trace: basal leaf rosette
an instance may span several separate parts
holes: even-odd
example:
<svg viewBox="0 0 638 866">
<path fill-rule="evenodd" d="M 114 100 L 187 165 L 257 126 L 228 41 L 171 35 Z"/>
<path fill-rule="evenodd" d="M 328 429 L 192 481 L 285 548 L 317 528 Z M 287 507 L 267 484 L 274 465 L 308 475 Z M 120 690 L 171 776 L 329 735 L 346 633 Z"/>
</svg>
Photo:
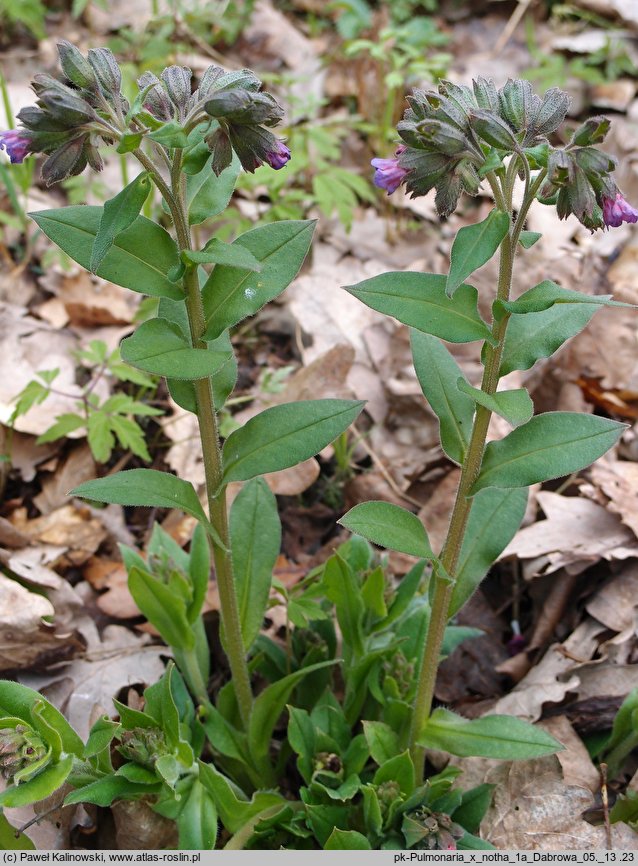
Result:
<svg viewBox="0 0 638 866">
<path fill-rule="evenodd" d="M 82 758 L 84 748 L 81 739 L 58 710 L 34 691 L 16 683 L 4 681 L 0 683 L 0 771 L 10 785 L 0 794 L 0 806 L 13 807 L 34 803 L 50 795 L 66 781 L 72 771 L 75 760 Z"/>
</svg>

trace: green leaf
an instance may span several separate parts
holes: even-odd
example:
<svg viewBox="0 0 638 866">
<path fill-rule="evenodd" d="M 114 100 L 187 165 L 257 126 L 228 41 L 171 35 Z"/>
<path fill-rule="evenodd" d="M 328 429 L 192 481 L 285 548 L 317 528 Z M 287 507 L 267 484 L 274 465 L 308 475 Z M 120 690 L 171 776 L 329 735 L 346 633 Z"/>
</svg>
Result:
<svg viewBox="0 0 638 866">
<path fill-rule="evenodd" d="M 131 226 L 138 216 L 151 188 L 151 181 L 148 172 L 142 172 L 113 198 L 104 203 L 99 228 L 93 243 L 89 270 L 95 274 L 113 244 L 116 237 Z"/>
<path fill-rule="evenodd" d="M 528 492 L 526 488 L 505 489 L 491 488 L 479 492 L 473 500 L 458 563 L 455 583 L 448 613 L 449 618 L 455 615 L 475 591 L 491 566 L 504 550 L 516 533 L 523 519 L 527 504 Z"/>
<path fill-rule="evenodd" d="M 230 513 L 231 548 L 243 642 L 246 650 L 250 648 L 262 626 L 269 599 L 273 571 L 281 543 L 281 524 L 278 513 L 276 498 L 264 480 L 260 478 L 248 482 L 233 501 Z"/>
<path fill-rule="evenodd" d="M 11 825 L 4 814 L 0 813 L 0 850 L 6 851 L 17 850 L 35 850 L 35 846 L 31 839 L 19 830 Z"/>
<path fill-rule="evenodd" d="M 363 721 L 363 728 L 365 737 L 373 760 L 380 766 L 392 758 L 396 757 L 401 752 L 398 734 L 388 725 L 380 721 Z"/>
<path fill-rule="evenodd" d="M 217 836 L 217 811 L 213 797 L 197 778 L 195 779 L 187 795 L 181 795 L 184 801 L 176 820 L 179 837 L 179 851 L 190 850 L 196 851 L 210 850 L 214 848 Z"/>
<path fill-rule="evenodd" d="M 492 800 L 492 792 L 496 786 L 493 784 L 483 783 L 463 793 L 461 805 L 452 813 L 454 822 L 460 824 L 467 832 L 472 833 L 478 832 L 480 824 L 488 809 Z"/>
<path fill-rule="evenodd" d="M 588 324 L 598 308 L 591 304 L 557 304 L 542 311 L 528 313 L 524 315 L 513 315 L 507 326 L 504 349 L 500 368 L 499 376 L 503 376 L 514 370 L 526 370 L 532 367 L 538 359 L 549 357 L 568 339 L 577 334 Z"/>
<path fill-rule="evenodd" d="M 188 144 L 188 137 L 179 122 L 175 120 L 171 120 L 162 124 L 159 129 L 148 134 L 148 138 L 168 148 L 185 148 Z"/>
<path fill-rule="evenodd" d="M 265 410 L 251 419 L 241 428 L 233 432 L 223 446 L 224 482 L 248 480 L 262 474 L 280 470 L 297 464 L 316 454 L 348 428 L 358 415 L 365 403 L 359 401 L 324 399 L 278 405 Z"/>
<path fill-rule="evenodd" d="M 48 766 L 31 779 L 18 785 L 11 785 L 0 793 L 0 807 L 13 808 L 32 804 L 49 796 L 59 789 L 65 782 L 72 768 L 73 762 L 73 755 L 66 755 L 58 762 Z"/>
<path fill-rule="evenodd" d="M 476 289 L 463 283 L 451 299 L 445 293 L 445 276 L 415 272 L 389 272 L 344 288 L 372 309 L 393 317 L 405 324 L 453 343 L 461 343 L 482 340 L 492 341 L 491 332 L 478 313 L 478 294 Z"/>
<path fill-rule="evenodd" d="M 55 423 L 37 439 L 37 444 L 44 444 L 55 440 L 65 436 L 81 427 L 85 426 L 86 420 L 81 416 L 74 413 L 65 413 L 58 416 Z"/>
<path fill-rule="evenodd" d="M 490 442 L 487 447 L 479 476 L 470 493 L 471 496 L 486 487 L 523 487 L 576 472 L 588 466 L 614 445 L 627 425 L 597 416 L 573 412 L 551 412 L 535 416 L 530 421 L 514 430 L 502 440 Z"/>
<path fill-rule="evenodd" d="M 372 850 L 372 846 L 366 837 L 357 831 L 335 828 L 330 835 L 323 846 L 324 850 Z"/>
<path fill-rule="evenodd" d="M 526 314 L 544 311 L 556 304 L 588 304 L 596 306 L 611 306 L 629 308 L 635 308 L 634 305 L 616 301 L 612 299 L 611 295 L 591 295 L 564 288 L 550 280 L 545 280 L 525 292 L 517 299 L 513 301 L 507 301 L 499 300 L 494 303 L 495 313 L 499 317 L 499 310 L 506 310 L 513 314 Z"/>
<path fill-rule="evenodd" d="M 31 713 L 36 704 L 46 707 L 47 722 L 55 728 L 61 740 L 64 751 L 73 754 L 79 758 L 83 758 L 84 748 L 83 741 L 59 710 L 43 698 L 40 693 L 24 685 L 8 680 L 0 680 L 0 715 L 18 717 L 31 725 L 32 719 Z"/>
<path fill-rule="evenodd" d="M 116 284 L 148 295 L 183 299 L 183 291 L 165 275 L 179 263 L 177 246 L 170 236 L 161 226 L 139 215 L 131 226 L 118 236 L 97 270 L 97 275 Z M 30 214 L 42 231 L 68 255 L 86 270 L 90 269 L 91 252 L 95 238 L 98 233 L 103 211 L 103 207 L 83 205 L 41 211 Z"/>
<path fill-rule="evenodd" d="M 356 575 L 348 563 L 337 553 L 328 559 L 324 569 L 323 584 L 327 598 L 335 605 L 337 619 L 341 630 L 345 647 L 352 650 L 357 657 L 361 657 L 364 652 L 363 618 L 364 608 Z"/>
<path fill-rule="evenodd" d="M 345 515 L 338 522 L 346 528 L 383 547 L 422 558 L 432 559 L 434 555 L 430 546 L 426 530 L 416 515 L 399 506 L 384 501 L 368 501 L 355 506 Z"/>
<path fill-rule="evenodd" d="M 187 263 L 196 265 L 210 263 L 225 265 L 259 273 L 262 269 L 262 265 L 250 251 L 240 245 L 224 243 L 217 238 L 212 238 L 201 251 L 186 250 L 182 252 L 182 259 Z"/>
<path fill-rule="evenodd" d="M 374 785 L 378 786 L 385 782 L 394 781 L 399 783 L 401 793 L 405 796 L 409 796 L 413 792 L 415 785 L 415 769 L 409 751 L 406 751 L 385 761 L 378 769 L 375 773 L 373 780 Z"/>
<path fill-rule="evenodd" d="M 444 708 L 436 708 L 426 722 L 417 741 L 422 746 L 432 749 L 439 749 L 461 757 L 475 756 L 508 760 L 524 760 L 539 757 L 561 751 L 564 747 L 556 740 L 540 728 L 518 718 L 502 715 L 493 715 L 471 720 L 466 719 Z"/>
<path fill-rule="evenodd" d="M 314 221 L 280 221 L 252 229 L 235 240 L 233 245 L 238 245 L 249 251 L 262 266 L 261 273 L 220 265 L 215 268 L 202 289 L 207 324 L 206 339 L 213 339 L 248 316 L 252 315 L 281 293 L 297 275 L 308 251 L 314 229 Z"/>
<path fill-rule="evenodd" d="M 452 356 L 438 338 L 412 329 L 411 334 L 412 357 L 416 373 L 424 395 L 439 420 L 441 445 L 448 457 L 459 465 L 463 463 L 470 436 L 475 409 L 474 401 L 457 387 L 458 378 L 463 376 L 461 370 Z"/>
<path fill-rule="evenodd" d="M 121 342 L 121 357 L 128 363 L 145 371 L 176 379 L 196 380 L 212 376 L 227 360 L 227 353 L 192 348 L 179 327 L 166 319 L 154 318 L 141 324 L 131 336 Z"/>
<path fill-rule="evenodd" d="M 110 806 L 116 799 L 137 799 L 146 794 L 158 793 L 161 787 L 159 779 L 156 784 L 141 784 L 130 781 L 122 776 L 112 775 L 100 779 L 74 791 L 67 795 L 64 801 L 64 805 L 71 805 L 81 803 L 89 803 L 105 807 Z"/>
<path fill-rule="evenodd" d="M 482 222 L 472 225 L 462 227 L 458 232 L 452 246 L 450 268 L 446 283 L 446 293 L 450 298 L 467 277 L 484 264 L 492 257 L 503 240 L 507 236 L 510 226 L 510 214 L 494 209 Z"/>
<path fill-rule="evenodd" d="M 164 472 L 150 469 L 133 469 L 116 473 L 112 475 L 86 482 L 73 489 L 69 494 L 91 500 L 128 506 L 142 506 L 164 508 L 180 508 L 197 519 L 206 522 L 206 518 L 194 488 L 191 483 Z"/>
<path fill-rule="evenodd" d="M 110 458 L 115 442 L 115 438 L 111 427 L 110 420 L 107 414 L 99 410 L 95 410 L 90 412 L 87 423 L 88 443 L 94 458 L 101 463 L 106 463 Z"/>
<path fill-rule="evenodd" d="M 383 618 L 387 616 L 387 607 L 385 599 L 386 583 L 383 567 L 378 567 L 369 573 L 365 580 L 361 589 L 361 597 L 364 603 L 366 610 L 376 618 Z"/>
<path fill-rule="evenodd" d="M 249 802 L 237 786 L 224 776 L 211 764 L 198 761 L 201 782 L 212 795 L 218 809 L 223 826 L 231 833 L 235 833 L 250 822 L 252 818 L 270 809 L 286 805 L 286 800 L 279 794 L 269 791 L 257 791 Z"/>
<path fill-rule="evenodd" d="M 459 390 L 471 398 L 475 402 L 503 418 L 514 426 L 518 426 L 529 421 L 534 414 L 534 405 L 528 392 L 524 388 L 498 392 L 491 395 L 469 385 L 462 375 L 456 383 Z"/>
<path fill-rule="evenodd" d="M 316 750 L 316 741 L 315 728 L 307 711 L 296 707 L 287 706 L 289 719 L 287 733 L 288 741 L 291 747 L 297 755 L 297 766 L 306 784 L 310 784 L 314 769 L 314 761 Z"/>
<path fill-rule="evenodd" d="M 233 194 L 237 178 L 241 167 L 238 159 L 233 153 L 233 159 L 230 165 L 217 176 L 210 167 L 211 156 L 200 172 L 187 178 L 186 196 L 189 209 L 189 224 L 196 225 L 219 214 L 226 209 Z"/>
<path fill-rule="evenodd" d="M 192 649 L 194 645 L 194 633 L 186 615 L 186 607 L 183 600 L 176 595 L 170 587 L 148 572 L 135 567 L 128 573 L 128 588 L 136 604 L 144 616 L 157 630 L 164 641 L 170 646 L 182 650 Z"/>
<path fill-rule="evenodd" d="M 542 233 L 533 231 L 521 231 L 519 237 L 519 243 L 526 249 L 530 248 L 542 237 Z"/>
<path fill-rule="evenodd" d="M 259 694 L 254 703 L 248 726 L 248 738 L 250 752 L 256 762 L 262 761 L 268 754 L 272 733 L 293 689 L 303 678 L 309 674 L 335 664 L 335 660 L 329 660 L 311 665 L 288 675 L 268 686 Z"/>
<path fill-rule="evenodd" d="M 210 572 L 211 568 L 209 543 L 206 533 L 200 523 L 196 525 L 191 541 L 188 568 L 192 589 L 192 598 L 187 611 L 189 622 L 194 623 L 199 616 L 205 600 L 210 578 Z"/>
</svg>

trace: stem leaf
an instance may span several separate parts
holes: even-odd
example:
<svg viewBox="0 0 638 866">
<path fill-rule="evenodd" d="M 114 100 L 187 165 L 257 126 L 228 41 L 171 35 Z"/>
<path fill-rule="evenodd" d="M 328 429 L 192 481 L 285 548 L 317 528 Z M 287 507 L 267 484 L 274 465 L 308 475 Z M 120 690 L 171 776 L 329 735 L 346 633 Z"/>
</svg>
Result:
<svg viewBox="0 0 638 866">
<path fill-rule="evenodd" d="M 217 238 L 213 238 L 206 245 L 202 251 L 183 250 L 181 256 L 188 263 L 197 265 L 211 263 L 229 266 L 259 273 L 262 269 L 262 265 L 249 250 L 239 245 L 225 243 Z"/>
<path fill-rule="evenodd" d="M 421 558 L 430 559 L 434 557 L 425 528 L 417 516 L 411 512 L 397 505 L 382 501 L 368 501 L 355 506 L 338 521 L 344 527 L 378 545 L 390 549 Z"/>
<path fill-rule="evenodd" d="M 444 708 L 436 708 L 426 722 L 418 739 L 419 744 L 431 749 L 439 749 L 461 757 L 471 756 L 493 758 L 504 760 L 524 760 L 539 757 L 560 751 L 564 748 L 558 741 L 541 729 L 521 719 L 504 715 L 493 715 L 471 720 L 466 719 Z"/>
<path fill-rule="evenodd" d="M 193 348 L 179 327 L 166 319 L 155 318 L 142 323 L 133 334 L 121 342 L 121 354 L 124 361 L 144 371 L 176 379 L 183 379 L 191 381 L 209 377 L 218 371 L 228 360 L 227 353 Z"/>
<path fill-rule="evenodd" d="M 151 469 L 133 469 L 120 472 L 103 478 L 90 480 L 73 489 L 69 494 L 94 501 L 118 504 L 126 506 L 140 506 L 164 508 L 179 508 L 206 524 L 207 520 L 194 488 L 192 484 L 171 474 Z"/>
<path fill-rule="evenodd" d="M 103 209 L 98 231 L 94 239 L 90 262 L 90 270 L 94 275 L 113 244 L 116 237 L 132 225 L 138 216 L 151 188 L 150 178 L 148 172 L 142 172 L 113 198 L 105 202 Z"/>
<path fill-rule="evenodd" d="M 281 546 L 281 526 L 275 497 L 264 480 L 259 478 L 250 481 L 244 486 L 233 502 L 230 513 L 231 548 L 243 642 L 246 650 L 250 649 L 262 626 L 269 599 L 273 570 Z"/>
<path fill-rule="evenodd" d="M 460 391 L 470 397 L 473 401 L 503 418 L 514 426 L 518 426 L 529 421 L 533 415 L 534 409 L 533 403 L 529 394 L 525 388 L 497 392 L 493 394 L 488 394 L 481 390 L 474 388 L 468 384 L 465 378 L 462 376 L 457 379 L 457 386 Z"/>
<path fill-rule="evenodd" d="M 433 335 L 454 343 L 463 343 L 478 340 L 492 341 L 492 335 L 477 309 L 478 294 L 476 289 L 466 284 L 461 285 L 453 297 L 448 297 L 445 292 L 446 279 L 444 275 L 414 272 L 389 272 L 360 282 L 354 286 L 345 286 L 346 290 L 368 306 L 424 333 Z"/>
<path fill-rule="evenodd" d="M 461 370 L 451 354 L 437 338 L 412 329 L 411 342 L 414 367 L 423 393 L 439 420 L 441 444 L 448 457 L 459 465 L 463 462 L 469 441 L 475 408 L 474 402 L 455 385 L 462 376 Z"/>
<path fill-rule="evenodd" d="M 445 291 L 450 298 L 467 277 L 484 264 L 492 257 L 508 233 L 510 226 L 510 215 L 497 209 L 493 209 L 485 219 L 479 223 L 463 227 L 458 232 L 452 246 L 451 252 L 450 269 L 447 277 Z"/>
<path fill-rule="evenodd" d="M 489 487 L 511 488 L 524 487 L 578 471 L 588 466 L 614 445 L 627 425 L 601 417 L 573 412 L 550 412 L 538 415 L 500 440 L 491 442 L 487 446 L 480 473 L 469 495 Z"/>
<path fill-rule="evenodd" d="M 284 290 L 298 273 L 309 249 L 314 229 L 314 221 L 280 221 L 252 229 L 238 237 L 231 246 L 236 245 L 245 249 L 261 264 L 261 272 L 221 264 L 217 265 L 203 287 L 202 294 L 206 317 L 207 329 L 204 338 L 210 340 L 220 335 L 223 331 L 255 313 Z"/>
<path fill-rule="evenodd" d="M 170 281 L 167 276 L 168 272 L 179 265 L 177 245 L 162 227 L 139 215 L 130 226 L 118 235 L 96 271 L 97 275 L 120 286 L 152 296 L 182 299 L 183 293 L 178 285 Z M 103 207 L 86 205 L 39 211 L 30 214 L 41 230 L 68 255 L 85 269 L 90 270 L 91 257 L 94 241 L 98 233 L 103 213 Z"/>
<path fill-rule="evenodd" d="M 199 224 L 219 214 L 226 209 L 232 196 L 241 166 L 237 158 L 234 154 L 232 163 L 217 176 L 210 167 L 212 154 L 201 171 L 187 178 L 186 189 L 186 196 L 188 207 L 189 224 L 194 225 Z"/>
<path fill-rule="evenodd" d="M 267 409 L 251 419 L 241 428 L 230 434 L 223 447 L 224 478 L 223 483 L 248 480 L 256 476 L 293 466 L 314 455 L 331 442 L 355 420 L 365 404 L 361 401 L 323 399 L 278 405 Z"/>
<path fill-rule="evenodd" d="M 527 488 L 502 489 L 491 488 L 480 491 L 472 501 L 470 513 L 460 553 L 456 574 L 456 579 L 448 612 L 448 618 L 454 616 L 476 590 L 490 568 L 515 535 L 524 517 L 528 496 Z"/>
</svg>

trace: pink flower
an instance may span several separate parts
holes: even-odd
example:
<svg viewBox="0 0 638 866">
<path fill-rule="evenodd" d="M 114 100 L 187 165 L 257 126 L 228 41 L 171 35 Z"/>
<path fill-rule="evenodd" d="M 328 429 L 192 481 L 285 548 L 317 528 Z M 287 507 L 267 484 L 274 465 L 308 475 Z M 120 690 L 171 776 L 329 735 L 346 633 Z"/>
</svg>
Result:
<svg viewBox="0 0 638 866">
<path fill-rule="evenodd" d="M 0 150 L 5 150 L 10 159 L 11 163 L 22 163 L 28 152 L 31 141 L 28 135 L 22 130 L 13 129 L 4 132 L 0 132 Z"/>
<path fill-rule="evenodd" d="M 616 192 L 615 199 L 605 196 L 603 198 L 603 221 L 606 227 L 619 227 L 623 222 L 634 223 L 638 222 L 638 211 L 629 205 L 620 192 Z"/>
<path fill-rule="evenodd" d="M 404 180 L 408 170 L 400 167 L 397 158 L 389 159 L 376 158 L 370 161 L 375 170 L 373 181 L 376 186 L 387 191 L 388 195 L 394 192 Z"/>
<path fill-rule="evenodd" d="M 276 149 L 268 152 L 265 157 L 267 162 L 272 168 L 277 170 L 283 168 L 291 158 L 291 153 L 289 148 L 281 141 L 277 141 Z"/>
</svg>

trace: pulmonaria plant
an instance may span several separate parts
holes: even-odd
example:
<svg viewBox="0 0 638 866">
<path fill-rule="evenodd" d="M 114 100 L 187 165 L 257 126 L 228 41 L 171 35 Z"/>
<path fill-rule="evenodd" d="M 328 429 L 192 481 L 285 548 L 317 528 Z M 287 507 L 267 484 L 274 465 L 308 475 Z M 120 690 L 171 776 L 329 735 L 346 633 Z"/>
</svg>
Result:
<svg viewBox="0 0 638 866">
<path fill-rule="evenodd" d="M 229 331 L 283 291 L 298 272 L 312 240 L 312 221 L 287 221 L 255 227 L 228 244 L 213 236 L 196 249 L 192 229 L 227 207 L 240 169 L 284 168 L 291 151 L 273 132 L 283 112 L 252 72 L 208 68 L 193 91 L 190 70 L 177 66 L 142 76 L 132 105 L 121 95 L 118 63 L 104 48 L 82 53 L 65 41 L 59 52 L 66 81 L 36 75 L 37 106 L 21 111 L 22 128 L 3 133 L 0 142 L 13 161 L 44 153 L 43 178 L 49 184 L 101 164 L 105 146 L 134 156 L 144 170 L 103 206 L 72 206 L 31 214 L 42 231 L 74 260 L 100 277 L 160 300 L 157 313 L 121 342 L 121 359 L 146 374 L 163 376 L 174 401 L 197 416 L 204 460 L 206 508 L 191 483 L 155 469 L 131 469 L 86 482 L 71 493 L 100 503 L 182 509 L 197 521 L 188 553 L 156 526 L 145 553 L 121 547 L 133 600 L 169 647 L 173 660 L 160 680 L 146 688 L 139 710 L 114 701 L 118 719 L 98 718 L 85 743 L 57 710 L 37 693 L 15 682 L 0 682 L 0 768 L 9 784 L 0 794 L 0 808 L 28 805 L 67 785 L 65 805 L 133 800 L 175 822 L 180 848 L 454 849 L 492 847 L 476 835 L 491 798 L 491 785 L 461 791 L 454 766 L 425 779 L 425 748 L 492 758 L 529 759 L 560 750 L 557 740 L 522 720 L 495 715 L 469 721 L 443 707 L 430 711 L 439 659 L 477 632 L 451 622 L 515 532 L 525 511 L 527 485 L 580 470 L 614 444 L 624 425 L 599 417 L 560 412 L 536 416 L 526 390 L 496 391 L 500 377 L 546 356 L 581 328 L 606 298 L 574 292 L 546 280 L 512 301 L 510 291 L 515 249 L 535 240 L 522 228 L 532 199 L 555 197 L 561 216 L 571 212 L 593 227 L 636 218 L 610 179 L 615 161 L 594 147 L 607 128 L 602 118 L 583 125 L 566 149 L 553 149 L 545 138 L 563 121 L 568 99 L 557 90 L 538 100 L 524 82 L 511 82 L 498 92 L 490 82 L 478 82 L 474 91 L 444 83 L 439 94 L 416 93 L 399 131 L 403 140 L 393 160 L 376 160 L 377 183 L 391 192 L 403 183 L 416 196 L 436 187 L 439 213 L 451 213 L 462 190 L 475 195 L 485 177 L 497 206 L 481 224 L 461 229 L 453 244 L 449 275 L 400 273 L 381 275 L 349 289 L 365 303 L 413 327 L 413 357 L 424 394 L 439 418 L 443 450 L 462 470 L 446 545 L 436 555 L 417 516 L 390 503 L 361 503 L 341 520 L 356 534 L 295 587 L 287 588 L 273 577 L 282 535 L 276 499 L 261 475 L 289 468 L 314 455 L 345 432 L 363 408 L 359 401 L 326 399 L 276 405 L 254 416 L 220 443 L 219 415 L 234 387 L 238 370 Z M 219 595 L 221 641 L 231 675 L 210 695 L 210 648 L 202 614 L 213 566 Z M 500 274 L 490 325 L 479 316 L 476 289 L 463 281 L 500 248 Z M 483 343 L 484 378 L 480 389 L 470 385 L 441 341 Z M 397 585 L 368 541 L 418 557 L 416 565 Z M 286 640 L 279 643 L 261 631 L 273 590 L 286 606 Z M 172 232 L 139 215 L 153 183 L 161 195 Z M 499 413 L 516 429 L 484 447 L 491 413 Z M 511 195 L 517 174 L 525 181 L 523 202 L 514 216 Z M 225 495 L 231 482 L 244 483 L 229 509 Z"/>
<path fill-rule="evenodd" d="M 585 326 L 596 310 L 605 304 L 619 305 L 608 296 L 589 296 L 545 280 L 513 300 L 511 295 L 514 260 L 519 247 L 530 248 L 541 236 L 523 229 L 533 200 L 554 205 L 561 220 L 573 215 L 591 231 L 638 221 L 638 212 L 625 201 L 612 176 L 617 161 L 599 148 L 611 124 L 605 117 L 594 117 L 579 125 L 565 146 L 555 147 L 548 138 L 565 120 L 570 97 L 555 87 L 539 98 L 527 81 L 510 80 L 499 90 L 491 80 L 479 78 L 469 87 L 442 81 L 436 91 L 416 91 L 397 129 L 402 140 L 393 159 L 373 159 L 376 185 L 392 193 L 402 184 L 414 198 L 435 189 L 436 210 L 443 218 L 453 212 L 463 191 L 476 196 L 483 180 L 490 186 L 496 206 L 483 222 L 460 229 L 453 243 L 448 275 L 400 272 L 378 276 L 347 289 L 367 305 L 412 327 L 412 357 L 424 396 L 439 419 L 442 449 L 462 470 L 446 539 L 440 552 L 434 553 L 422 524 L 410 513 L 390 504 L 370 502 L 356 506 L 340 521 L 347 527 L 387 547 L 426 557 L 432 562 L 431 611 L 410 724 L 409 749 L 420 772 L 426 746 L 441 745 L 440 734 L 448 711 L 432 708 L 435 681 L 445 629 L 516 532 L 524 515 L 528 486 L 579 471 L 606 452 L 618 439 L 626 425 L 601 417 L 570 412 L 550 412 L 534 416 L 532 400 L 526 389 L 498 390 L 500 378 L 515 370 L 528 370 L 539 359 L 549 356 Z M 498 251 L 500 255 L 498 282 L 489 324 L 478 313 L 476 289 L 464 281 Z M 479 389 L 470 384 L 441 340 L 456 343 L 482 341 L 483 378 Z M 489 421 L 494 412 L 514 428 L 506 437 L 486 444 Z M 513 208 L 513 188 L 518 176 L 525 183 L 518 211 Z"/>
</svg>

